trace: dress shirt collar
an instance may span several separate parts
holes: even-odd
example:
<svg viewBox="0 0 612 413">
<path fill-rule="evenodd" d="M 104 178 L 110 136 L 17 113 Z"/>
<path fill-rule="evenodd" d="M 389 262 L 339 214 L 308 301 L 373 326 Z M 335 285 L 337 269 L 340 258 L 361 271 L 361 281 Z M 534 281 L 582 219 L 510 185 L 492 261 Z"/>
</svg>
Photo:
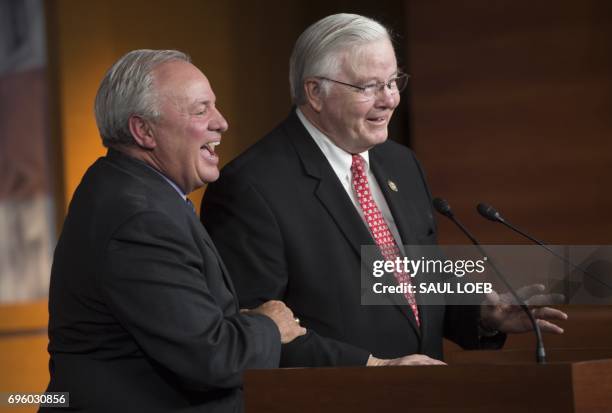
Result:
<svg viewBox="0 0 612 413">
<path fill-rule="evenodd" d="M 174 188 L 177 193 L 185 200 L 187 200 L 187 196 L 186 195 L 180 188 L 180 187 L 169 178 L 165 175 L 150 165 L 145 162 L 144 162 L 137 159 L 135 160 L 139 161 L 162 177 L 172 188 Z"/>
<path fill-rule="evenodd" d="M 184 200 L 187 200 L 187 197 L 185 193 L 181 190 L 179 186 L 166 176 L 162 173 L 160 172 L 156 169 L 145 163 L 145 165 L 154 171 L 158 174 L 168 182 Z"/>
<path fill-rule="evenodd" d="M 128 154 L 122 151 L 115 149 L 109 148 L 108 153 L 107 151 L 107 156 L 119 156 L 127 158 L 143 165 L 150 169 L 156 173 L 160 176 L 186 201 L 187 197 L 183 192 L 178 185 L 162 173 L 153 167 L 142 160 Z"/>
<path fill-rule="evenodd" d="M 339 147 L 321 131 L 309 121 L 299 108 L 296 108 L 296 114 L 312 138 L 323 153 L 338 177 L 351 176 L 352 155 Z M 365 161 L 367 170 L 369 171 L 369 152 L 366 151 L 359 154 Z"/>
</svg>

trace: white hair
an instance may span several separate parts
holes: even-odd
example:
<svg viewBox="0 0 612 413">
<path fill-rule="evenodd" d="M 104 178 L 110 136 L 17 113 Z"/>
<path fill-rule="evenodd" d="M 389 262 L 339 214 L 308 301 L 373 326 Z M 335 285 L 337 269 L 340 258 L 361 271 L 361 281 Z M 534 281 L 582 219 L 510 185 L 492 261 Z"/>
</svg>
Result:
<svg viewBox="0 0 612 413">
<path fill-rule="evenodd" d="M 290 60 L 289 77 L 292 102 L 297 105 L 306 103 L 303 85 L 306 78 L 319 76 L 330 77 L 335 75 L 339 69 L 341 52 L 351 51 L 354 47 L 384 39 L 391 39 L 389 31 L 383 25 L 372 19 L 360 15 L 343 13 L 328 16 L 314 23 L 303 32 L 296 42 Z"/>
<path fill-rule="evenodd" d="M 131 115 L 138 115 L 144 118 L 153 120 L 160 116 L 158 105 L 157 96 L 153 86 L 153 70 L 159 65 L 166 62 L 178 60 L 190 62 L 189 56 L 182 52 L 174 50 L 157 50 L 141 49 L 129 52 L 122 57 L 108 70 L 100 84 L 95 100 L 94 110 L 97 124 L 104 146 L 109 147 L 115 145 L 131 145 L 135 143 L 129 129 L 128 121 Z"/>
</svg>

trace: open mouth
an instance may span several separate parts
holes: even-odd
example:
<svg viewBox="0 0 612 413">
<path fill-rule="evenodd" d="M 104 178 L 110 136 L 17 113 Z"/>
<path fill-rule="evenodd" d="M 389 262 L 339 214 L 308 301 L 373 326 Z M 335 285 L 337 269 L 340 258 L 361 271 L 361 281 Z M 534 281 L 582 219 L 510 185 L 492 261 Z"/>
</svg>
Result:
<svg viewBox="0 0 612 413">
<path fill-rule="evenodd" d="M 383 124 L 385 123 L 387 118 L 384 116 L 380 116 L 382 117 L 373 117 L 367 118 L 368 121 L 372 123 L 379 124 Z"/>
<path fill-rule="evenodd" d="M 201 149 L 203 149 L 207 150 L 210 154 L 210 155 L 215 156 L 217 155 L 215 151 L 216 146 L 217 146 L 221 143 L 218 141 L 214 142 L 209 142 L 201 146 Z"/>
</svg>

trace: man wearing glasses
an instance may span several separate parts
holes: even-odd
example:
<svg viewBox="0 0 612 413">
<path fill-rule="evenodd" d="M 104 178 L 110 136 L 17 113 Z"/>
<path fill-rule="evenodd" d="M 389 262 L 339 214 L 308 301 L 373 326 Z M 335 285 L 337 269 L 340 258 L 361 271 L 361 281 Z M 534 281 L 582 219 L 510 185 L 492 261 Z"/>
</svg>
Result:
<svg viewBox="0 0 612 413">
<path fill-rule="evenodd" d="M 387 139 L 389 122 L 409 77 L 399 72 L 394 50 L 387 30 L 377 22 L 358 15 L 338 14 L 324 18 L 311 26 L 298 38 L 290 60 L 291 95 L 296 108 L 279 126 L 223 169 L 220 179 L 208 187 L 202 206 L 202 220 L 229 266 L 242 307 L 253 307 L 271 298 L 286 301 L 309 332 L 283 347 L 280 366 L 395 365 L 442 364 L 442 337 L 448 337 L 465 347 L 478 348 L 482 343 L 479 327 L 499 328 L 500 322 L 496 316 L 481 320 L 480 307 L 461 307 L 449 308 L 417 305 L 415 294 L 405 294 L 405 305 L 371 306 L 361 305 L 361 245 L 376 245 L 387 260 L 400 256 L 402 244 L 436 244 L 436 230 L 431 207 L 431 199 L 419 165 L 411 150 Z M 503 340 L 503 334 L 493 335 L 493 343 L 499 345 Z"/>
</svg>

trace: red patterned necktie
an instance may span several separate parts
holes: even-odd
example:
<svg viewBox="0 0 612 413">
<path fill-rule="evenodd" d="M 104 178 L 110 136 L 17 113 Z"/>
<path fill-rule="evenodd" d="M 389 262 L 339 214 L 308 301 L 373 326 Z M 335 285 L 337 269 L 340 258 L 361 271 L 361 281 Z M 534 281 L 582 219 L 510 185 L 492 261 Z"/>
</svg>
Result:
<svg viewBox="0 0 612 413">
<path fill-rule="evenodd" d="M 352 157 L 352 163 L 351 168 L 353 187 L 359 203 L 370 231 L 375 241 L 385 260 L 394 261 L 400 256 L 400 251 L 391 233 L 389 228 L 373 198 L 370 190 L 366 172 L 365 161 L 360 155 L 354 154 Z M 417 323 L 420 327 L 419 311 L 414 295 L 410 291 L 406 291 L 405 296 L 414 314 Z M 411 277 L 406 272 L 394 272 L 396 280 L 399 284 L 411 285 Z"/>
</svg>

